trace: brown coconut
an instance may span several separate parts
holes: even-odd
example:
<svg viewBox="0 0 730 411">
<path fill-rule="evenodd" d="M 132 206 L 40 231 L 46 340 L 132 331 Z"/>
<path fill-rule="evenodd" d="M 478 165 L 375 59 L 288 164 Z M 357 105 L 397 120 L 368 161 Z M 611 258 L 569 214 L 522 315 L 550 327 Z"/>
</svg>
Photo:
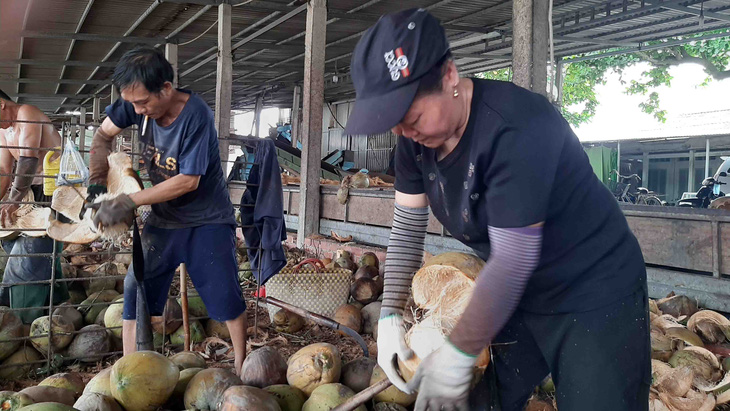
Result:
<svg viewBox="0 0 730 411">
<path fill-rule="evenodd" d="M 75 307 L 70 307 L 68 303 L 64 303 L 54 309 L 53 316 L 58 315 L 64 317 L 73 324 L 75 330 L 79 330 L 83 327 L 84 323 L 83 316 Z"/>
<path fill-rule="evenodd" d="M 702 310 L 692 315 L 687 324 L 688 329 L 696 333 L 705 341 L 710 344 L 716 344 L 724 342 L 730 334 L 730 321 L 724 316 L 714 311 L 708 310 Z"/>
<path fill-rule="evenodd" d="M 291 333 L 295 333 L 299 331 L 304 328 L 305 324 L 305 320 L 300 316 L 294 313 L 283 309 L 279 309 L 275 314 L 273 318 L 273 323 L 274 327 L 277 332 Z"/>
<path fill-rule="evenodd" d="M 80 411 L 123 411 L 120 405 L 114 398 L 96 393 L 89 393 L 81 396 L 72 406 Z"/>
<path fill-rule="evenodd" d="M 312 392 L 307 401 L 303 404 L 302 411 L 328 411 L 342 404 L 349 399 L 353 397 L 356 394 L 348 387 L 338 383 L 330 383 L 318 387 Z M 357 411 L 367 411 L 367 408 L 363 404 L 354 409 Z"/>
<path fill-rule="evenodd" d="M 21 340 L 10 340 L 15 338 L 19 338 L 23 336 L 23 324 L 19 317 L 8 307 L 0 306 L 0 360 L 7 358 L 15 352 L 21 344 Z"/>
<path fill-rule="evenodd" d="M 366 334 L 373 334 L 379 320 L 382 303 L 383 302 L 377 301 L 369 304 L 363 307 L 360 312 L 362 319 L 362 332 Z"/>
<path fill-rule="evenodd" d="M 362 265 L 355 273 L 353 279 L 356 280 L 360 278 L 367 278 L 374 279 L 379 276 L 379 270 L 375 266 L 369 265 Z"/>
<path fill-rule="evenodd" d="M 36 403 L 49 402 L 55 402 L 68 405 L 73 405 L 75 401 L 75 396 L 73 392 L 67 389 L 48 386 L 35 386 L 23 389 L 19 393 L 27 395 Z"/>
<path fill-rule="evenodd" d="M 288 362 L 287 377 L 288 384 L 302 390 L 305 394 L 309 395 L 318 387 L 322 385 L 339 381 L 341 373 L 341 359 L 339 351 L 336 346 L 326 343 L 315 343 L 302 348 L 290 357 Z"/>
<path fill-rule="evenodd" d="M 221 411 L 237 411 L 241 410 L 254 411 L 282 411 L 275 397 L 266 391 L 259 388 L 248 386 L 233 386 L 226 390 L 221 400 L 221 404 L 217 409 Z"/>
<path fill-rule="evenodd" d="M 363 277 L 356 280 L 352 283 L 350 290 L 351 295 L 355 301 L 359 302 L 366 305 L 377 300 L 380 293 L 380 288 L 377 282 L 372 279 Z"/>
<path fill-rule="evenodd" d="M 287 363 L 275 348 L 266 346 L 252 351 L 246 358 L 243 364 L 241 374 L 241 378 L 244 385 L 253 387 L 264 388 L 273 385 L 287 383 Z"/>
<path fill-rule="evenodd" d="M 162 316 L 151 318 L 152 327 L 154 331 L 162 334 L 164 329 L 164 333 L 168 335 L 173 334 L 182 324 L 182 307 L 173 299 L 168 299 L 165 306 Z"/>
<path fill-rule="evenodd" d="M 82 328 L 67 348 L 67 353 L 69 357 L 77 359 L 82 362 L 90 363 L 98 361 L 111 351 L 111 341 L 109 333 L 104 327 L 97 325 L 89 325 Z"/>
<path fill-rule="evenodd" d="M 45 355 L 48 353 L 49 344 L 51 346 L 52 352 L 56 352 L 64 348 L 70 344 L 74 337 L 73 332 L 75 331 L 72 323 L 62 316 L 44 316 L 36 319 L 32 322 L 30 330 L 30 336 L 32 337 L 31 342 L 36 349 Z M 48 333 L 52 328 L 52 337 L 49 339 Z"/>
<path fill-rule="evenodd" d="M 362 319 L 359 308 L 349 304 L 343 304 L 336 309 L 333 319 L 340 324 L 349 328 L 359 333 L 361 331 L 362 323 Z M 338 331 L 342 335 L 347 335 L 344 331 Z"/>
<path fill-rule="evenodd" d="M 408 407 L 415 402 L 417 393 L 409 394 L 404 393 L 394 386 L 390 386 L 390 387 L 376 395 L 374 398 L 375 402 L 385 402 L 396 403 L 405 407 Z M 387 376 L 380 366 L 376 366 L 373 370 L 370 382 L 370 386 L 371 386 L 387 378 Z"/>
<path fill-rule="evenodd" d="M 181 371 L 188 368 L 206 368 L 206 363 L 205 358 L 200 354 L 196 352 L 190 351 L 184 351 L 173 355 L 170 359 Z"/>
<path fill-rule="evenodd" d="M 699 310 L 696 302 L 688 297 L 683 295 L 675 295 L 670 297 L 664 298 L 657 301 L 658 310 L 659 308 L 664 314 L 668 314 L 676 318 L 683 316 L 689 317 L 696 313 Z"/>
<path fill-rule="evenodd" d="M 347 386 L 355 392 L 360 392 L 369 386 L 373 370 L 377 364 L 376 361 L 368 357 L 360 357 L 345 364 L 342 369 L 341 383 Z"/>
<path fill-rule="evenodd" d="M 235 386 L 242 385 L 241 379 L 230 371 L 226 369 L 214 368 L 210 368 L 201 371 L 195 374 L 188 384 L 184 396 L 185 409 L 206 410 L 217 410 L 225 391 L 230 387 Z"/>
<path fill-rule="evenodd" d="M 70 372 L 68 373 L 59 373 L 48 377 L 39 383 L 38 386 L 49 386 L 66 389 L 72 392 L 75 397 L 79 397 L 83 392 L 85 385 L 81 376 L 81 375 L 75 372 Z"/>
</svg>

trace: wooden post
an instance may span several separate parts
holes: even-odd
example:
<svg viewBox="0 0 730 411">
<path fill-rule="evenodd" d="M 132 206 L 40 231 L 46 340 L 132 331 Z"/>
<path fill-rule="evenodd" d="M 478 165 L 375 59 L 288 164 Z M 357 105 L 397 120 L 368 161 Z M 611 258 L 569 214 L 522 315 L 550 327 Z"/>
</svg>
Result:
<svg viewBox="0 0 730 411">
<path fill-rule="evenodd" d="M 111 87 L 110 100 L 110 104 L 112 104 L 117 101 L 117 100 L 119 97 L 118 91 L 116 87 L 117 86 L 112 85 Z"/>
<path fill-rule="evenodd" d="M 322 133 L 322 118 L 324 98 L 324 68 L 327 12 L 326 7 L 326 0 L 309 0 L 307 8 L 307 13 L 305 43 L 305 59 L 303 93 L 303 121 L 301 174 L 299 216 L 297 243 L 299 247 L 303 247 L 306 237 L 319 234 L 320 202 L 321 147 Z"/>
<path fill-rule="evenodd" d="M 79 139 L 78 148 L 81 153 L 82 157 L 86 157 L 84 153 L 85 147 L 86 125 L 86 107 L 80 107 L 79 124 L 78 131 L 79 129 Z"/>
<path fill-rule="evenodd" d="M 167 43 L 165 46 L 165 56 L 168 61 L 172 66 L 174 75 L 172 85 L 173 83 L 173 87 L 178 87 L 178 45 L 173 43 Z"/>
<path fill-rule="evenodd" d="M 642 155 L 642 186 L 648 188 L 649 170 L 650 165 L 649 153 L 647 152 L 643 152 Z"/>
<path fill-rule="evenodd" d="M 255 104 L 254 119 L 254 127 L 253 132 L 254 136 L 259 137 L 261 130 L 261 114 L 263 107 L 262 108 L 263 100 L 263 92 L 257 96 Z"/>
<path fill-rule="evenodd" d="M 617 170 L 620 175 L 621 172 L 621 144 L 619 140 L 617 143 Z"/>
<path fill-rule="evenodd" d="M 548 24 L 552 24 L 548 15 L 548 2 L 544 0 L 513 0 L 513 82 L 522 87 L 540 94 L 547 96 Z"/>
<path fill-rule="evenodd" d="M 694 186 L 695 176 L 695 150 L 693 149 L 689 151 L 688 180 L 688 186 L 687 191 L 691 192 L 695 190 Z"/>
<path fill-rule="evenodd" d="M 215 122 L 218 133 L 219 141 L 219 148 L 224 175 L 226 175 L 229 150 L 230 123 L 232 90 L 232 63 L 231 40 L 231 5 L 226 3 L 218 5 L 218 47 L 217 70 L 215 114 Z"/>
<path fill-rule="evenodd" d="M 297 142 L 299 141 L 300 125 L 300 110 L 301 90 L 301 86 L 295 85 L 293 93 L 293 102 L 291 112 L 291 142 L 293 147 L 297 149 Z"/>
<path fill-rule="evenodd" d="M 184 331 L 184 351 L 188 351 L 190 348 L 190 336 L 188 303 L 187 290 L 187 271 L 185 263 L 180 263 L 180 294 L 181 300 L 182 316 Z"/>
<path fill-rule="evenodd" d="M 99 97 L 93 97 L 92 120 L 95 126 L 100 124 L 100 118 L 101 102 Z"/>
<path fill-rule="evenodd" d="M 709 139 L 706 139 L 706 145 L 705 166 L 705 177 L 707 177 L 711 176 L 710 165 L 710 143 Z"/>
</svg>

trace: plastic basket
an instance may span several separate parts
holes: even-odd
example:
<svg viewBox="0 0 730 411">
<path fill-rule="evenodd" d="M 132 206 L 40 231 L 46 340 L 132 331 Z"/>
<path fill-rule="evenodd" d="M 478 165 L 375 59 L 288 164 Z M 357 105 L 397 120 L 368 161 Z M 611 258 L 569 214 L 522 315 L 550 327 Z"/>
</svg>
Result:
<svg viewBox="0 0 730 411">
<path fill-rule="evenodd" d="M 266 282 L 266 295 L 312 312 L 331 318 L 339 306 L 348 303 L 352 274 L 351 270 L 342 268 L 326 269 L 320 260 L 311 259 L 303 261 L 296 266 L 284 268 L 281 272 L 275 275 Z M 268 309 L 270 318 L 273 322 L 273 317 L 280 308 L 269 305 Z M 304 267 L 309 263 L 313 263 L 315 268 Z"/>
</svg>

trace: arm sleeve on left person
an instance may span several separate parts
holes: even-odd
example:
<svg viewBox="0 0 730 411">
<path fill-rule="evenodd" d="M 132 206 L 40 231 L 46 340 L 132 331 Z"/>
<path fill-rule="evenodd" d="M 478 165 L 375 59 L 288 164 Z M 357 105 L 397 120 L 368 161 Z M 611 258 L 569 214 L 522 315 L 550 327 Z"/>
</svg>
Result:
<svg viewBox="0 0 730 411">
<path fill-rule="evenodd" d="M 216 133 L 212 122 L 202 121 L 199 123 L 191 126 L 182 140 L 179 160 L 179 173 L 189 175 L 204 175 L 208 167 L 211 139 L 216 139 Z"/>
<path fill-rule="evenodd" d="M 491 253 L 476 282 L 470 301 L 456 326 L 449 337 L 451 343 L 466 354 L 476 355 L 491 342 L 516 310 L 529 280 L 539 261 L 542 242 L 542 227 L 500 228 L 488 226 L 491 248 Z"/>
</svg>

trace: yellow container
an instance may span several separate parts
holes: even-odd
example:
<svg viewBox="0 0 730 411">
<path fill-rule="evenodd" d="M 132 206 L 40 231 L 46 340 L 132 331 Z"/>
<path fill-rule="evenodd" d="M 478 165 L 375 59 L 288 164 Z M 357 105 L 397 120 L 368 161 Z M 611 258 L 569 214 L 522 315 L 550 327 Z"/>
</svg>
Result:
<svg viewBox="0 0 730 411">
<path fill-rule="evenodd" d="M 49 150 L 45 156 L 43 162 L 43 174 L 47 176 L 53 176 L 53 177 L 44 177 L 43 190 L 45 196 L 52 196 L 56 188 L 56 178 L 60 170 L 61 148 L 57 147 L 52 150 Z"/>
</svg>

